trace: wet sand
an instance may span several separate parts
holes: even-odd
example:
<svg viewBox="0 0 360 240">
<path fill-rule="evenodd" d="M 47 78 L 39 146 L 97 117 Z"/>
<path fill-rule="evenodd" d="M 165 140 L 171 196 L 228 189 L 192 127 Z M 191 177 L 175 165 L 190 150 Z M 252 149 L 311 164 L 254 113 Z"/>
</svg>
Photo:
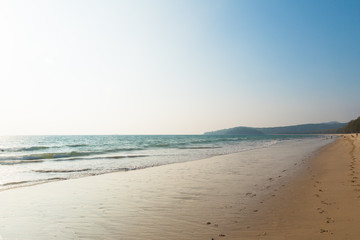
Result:
<svg viewBox="0 0 360 240">
<path fill-rule="evenodd" d="M 360 220 L 360 148 L 360 140 L 347 135 L 319 151 L 315 157 L 292 161 L 295 149 L 283 148 L 278 146 L 235 154 L 219 156 L 207 159 L 134 171 L 115 173 L 57 182 L 9 190 L 0 192 L 0 239 L 190 239 L 346 239 L 358 239 L 360 235 L 358 224 Z M 255 162 L 260 159 L 269 160 L 260 164 L 264 168 L 274 170 L 268 171 L 260 169 Z M 272 163 L 275 155 L 282 160 L 276 168 Z M 248 168 L 249 164 L 254 164 L 252 172 Z M 244 176 L 245 165 L 247 170 Z"/>
</svg>

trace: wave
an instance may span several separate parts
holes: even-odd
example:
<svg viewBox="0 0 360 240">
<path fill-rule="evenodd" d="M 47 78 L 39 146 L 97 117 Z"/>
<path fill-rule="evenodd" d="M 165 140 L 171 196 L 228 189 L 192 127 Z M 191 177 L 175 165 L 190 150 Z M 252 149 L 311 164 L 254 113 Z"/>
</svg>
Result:
<svg viewBox="0 0 360 240">
<path fill-rule="evenodd" d="M 73 151 L 75 152 L 68 152 L 60 153 L 62 152 L 56 153 L 43 153 L 26 155 L 14 156 L 8 156 L 0 157 L 0 161 L 8 160 L 26 160 L 30 161 L 44 159 L 51 159 L 62 158 L 66 158 L 74 156 L 85 156 L 91 154 L 90 152 L 77 152 Z"/>
<path fill-rule="evenodd" d="M 52 147 L 49 146 L 34 146 L 30 147 L 26 147 L 10 148 L 4 148 L 0 149 L 1 152 L 17 152 L 30 151 L 34 151 L 48 149 Z"/>
<path fill-rule="evenodd" d="M 21 149 L 19 150 L 22 151 L 32 151 L 41 150 L 48 149 L 51 147 L 45 146 L 32 146 L 34 147 L 29 147 Z"/>
<path fill-rule="evenodd" d="M 0 157 L 0 161 L 5 160 L 27 160 L 48 159 L 52 159 L 67 158 L 84 156 L 97 155 L 115 152 L 134 151 L 138 150 L 142 150 L 142 148 L 116 148 L 112 149 L 107 149 L 100 151 L 81 151 L 61 152 L 55 152 L 39 153 L 26 155 L 8 156 L 4 156 Z"/>
<path fill-rule="evenodd" d="M 0 165 L 14 165 L 19 164 L 34 163 L 40 163 L 44 161 L 40 160 L 11 160 L 9 161 L 0 161 Z"/>
<path fill-rule="evenodd" d="M 85 147 L 90 145 L 84 144 L 69 144 L 65 146 L 70 147 Z"/>
<path fill-rule="evenodd" d="M 280 140 L 276 139 L 274 139 L 270 141 L 265 143 L 264 146 L 265 147 L 269 147 L 274 145 L 278 143 Z"/>
<path fill-rule="evenodd" d="M 146 157 L 149 155 L 123 155 L 119 156 L 113 156 L 103 157 L 99 157 L 97 158 L 107 159 L 111 159 L 126 158 L 135 158 L 142 157 Z"/>
<path fill-rule="evenodd" d="M 190 142 L 191 144 L 187 143 L 161 143 L 151 144 L 145 145 L 146 150 L 147 149 L 152 148 L 172 148 L 181 149 L 185 149 L 189 148 L 190 149 L 192 144 L 199 144 L 208 143 L 214 143 L 210 141 L 199 142 L 201 141 L 193 141 L 195 142 Z M 188 147 L 182 147 L 180 146 L 185 146 L 183 145 L 191 145 Z"/>
<path fill-rule="evenodd" d="M 24 184 L 32 182 L 33 181 L 19 181 L 17 182 L 12 182 L 1 184 L 1 186 L 5 186 L 14 185 Z"/>
<path fill-rule="evenodd" d="M 127 151 L 131 151 L 144 150 L 144 148 L 138 147 L 134 147 L 130 148 L 117 148 L 105 150 L 105 152 L 116 152 Z"/>
<path fill-rule="evenodd" d="M 193 147 L 180 147 L 177 149 L 216 149 L 221 148 L 223 147 L 215 146 L 210 147 L 204 146 L 195 146 Z"/>
<path fill-rule="evenodd" d="M 60 159 L 56 159 L 53 161 L 67 161 L 84 160 L 91 160 L 108 159 L 115 159 L 130 158 L 134 158 L 147 157 L 150 155 L 121 155 L 119 156 L 106 156 L 88 157 L 78 157 L 72 158 Z"/>
<path fill-rule="evenodd" d="M 203 144 L 210 143 L 227 142 L 231 142 L 243 140 L 246 140 L 246 138 L 242 137 L 235 137 L 231 138 L 220 138 L 206 139 L 202 139 L 191 141 L 190 144 Z"/>
<path fill-rule="evenodd" d="M 83 172 L 92 170 L 89 168 L 85 168 L 87 169 L 78 169 L 64 170 L 58 169 L 42 170 L 33 170 L 33 172 L 42 173 L 66 173 Z"/>
<path fill-rule="evenodd" d="M 42 179 L 30 181 L 24 181 L 10 182 L 2 184 L 0 184 L 0 186 L 5 187 L 10 186 L 11 189 L 11 186 L 16 187 L 14 186 L 21 185 L 33 185 L 41 183 L 49 182 L 50 181 L 67 180 L 68 178 L 59 177 L 56 177 L 52 178 Z"/>
<path fill-rule="evenodd" d="M 146 144 L 143 146 L 147 149 L 152 148 L 165 148 L 174 146 L 174 144 L 168 143 L 151 143 L 150 144 Z"/>
<path fill-rule="evenodd" d="M 190 141 L 168 142 L 154 142 L 146 144 L 144 144 L 145 149 L 154 148 L 166 148 L 187 149 L 200 149 L 213 148 L 217 148 L 217 146 L 209 146 L 211 147 L 206 146 L 202 147 L 194 146 L 192 145 L 208 145 L 225 142 L 235 142 L 247 140 L 247 138 L 243 137 L 233 137 L 229 138 L 229 137 L 224 138 L 219 137 L 215 138 L 197 139 L 188 140 Z"/>
</svg>

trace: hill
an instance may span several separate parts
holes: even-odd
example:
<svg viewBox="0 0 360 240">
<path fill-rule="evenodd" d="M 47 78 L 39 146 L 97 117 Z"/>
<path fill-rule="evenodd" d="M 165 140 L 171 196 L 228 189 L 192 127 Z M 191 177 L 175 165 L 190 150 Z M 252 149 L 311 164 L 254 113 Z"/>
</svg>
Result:
<svg viewBox="0 0 360 240">
<path fill-rule="evenodd" d="M 206 135 L 250 135 L 254 134 L 256 135 L 265 134 L 262 132 L 257 130 L 257 129 L 249 127 L 234 127 L 236 128 L 232 128 L 220 130 L 209 132 L 203 133 Z"/>
<path fill-rule="evenodd" d="M 331 122 L 327 122 L 329 123 L 307 124 L 297 125 L 278 127 L 256 128 L 246 127 L 238 127 L 226 129 L 203 133 L 206 135 L 237 135 L 260 134 L 312 134 L 329 133 L 333 133 L 347 126 L 347 123 Z"/>
<path fill-rule="evenodd" d="M 360 133 L 360 117 L 358 117 L 358 118 L 349 122 L 348 125 L 347 125 L 341 129 L 341 132 L 346 133 Z"/>
</svg>

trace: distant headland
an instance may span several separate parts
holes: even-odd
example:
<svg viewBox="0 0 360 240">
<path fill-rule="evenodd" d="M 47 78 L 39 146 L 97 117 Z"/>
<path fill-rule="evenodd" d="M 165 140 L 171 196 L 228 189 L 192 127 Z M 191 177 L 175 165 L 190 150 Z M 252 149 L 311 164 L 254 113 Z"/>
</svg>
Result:
<svg viewBox="0 0 360 240">
<path fill-rule="evenodd" d="M 206 135 L 241 135 L 264 134 L 324 134 L 347 133 L 356 133 L 360 132 L 360 117 L 355 120 L 353 120 L 348 123 L 342 123 L 333 121 L 331 122 L 310 124 L 294 125 L 290 126 L 274 127 L 257 128 L 247 127 L 242 126 L 226 129 L 224 129 L 213 131 L 203 133 Z"/>
</svg>

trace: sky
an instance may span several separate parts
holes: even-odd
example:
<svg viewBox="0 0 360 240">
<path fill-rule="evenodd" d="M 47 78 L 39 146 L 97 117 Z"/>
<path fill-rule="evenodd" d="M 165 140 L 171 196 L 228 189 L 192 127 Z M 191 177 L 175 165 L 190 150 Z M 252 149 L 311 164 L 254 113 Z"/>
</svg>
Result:
<svg viewBox="0 0 360 240">
<path fill-rule="evenodd" d="M 0 0 L 0 135 L 75 134 L 201 134 L 208 131 L 238 126 L 265 127 L 334 121 L 347 122 L 358 117 L 360 112 L 360 1 L 306 0 L 299 1 L 275 0 L 204 1 L 200 0 L 132 0 L 128 1 L 42 0 Z"/>
</svg>

